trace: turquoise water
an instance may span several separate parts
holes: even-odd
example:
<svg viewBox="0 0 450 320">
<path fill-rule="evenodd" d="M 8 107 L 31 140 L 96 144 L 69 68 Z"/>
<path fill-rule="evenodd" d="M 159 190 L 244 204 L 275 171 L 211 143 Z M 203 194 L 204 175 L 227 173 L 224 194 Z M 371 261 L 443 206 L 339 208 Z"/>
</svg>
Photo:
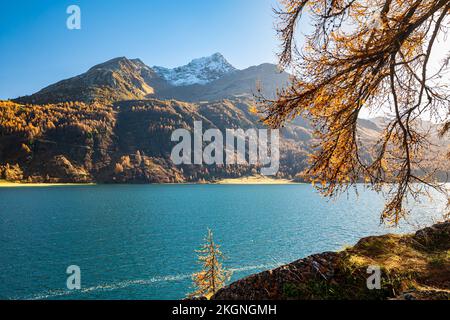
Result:
<svg viewBox="0 0 450 320">
<path fill-rule="evenodd" d="M 379 226 L 379 214 L 383 205 L 382 198 L 373 192 L 361 190 L 358 199 L 353 193 L 330 203 L 318 196 L 309 185 L 238 186 L 226 185 L 159 185 L 137 186 L 124 185 L 112 186 L 101 185 L 33 188 L 0 188 L 0 299 L 180 299 L 191 290 L 190 274 L 198 270 L 194 249 L 199 248 L 208 226 L 214 231 L 216 241 L 222 245 L 222 250 L 228 257 L 225 265 L 234 271 L 233 280 L 298 259 L 313 253 L 339 249 L 346 245 L 353 244 L 363 236 L 393 232 L 409 232 L 415 227 L 405 223 L 398 231 Z M 81 269 L 81 291 L 69 291 L 66 287 L 66 267 L 77 264 Z M 415 220 L 423 224 L 431 223 L 429 212 L 437 215 L 436 202 L 416 205 Z"/>
</svg>

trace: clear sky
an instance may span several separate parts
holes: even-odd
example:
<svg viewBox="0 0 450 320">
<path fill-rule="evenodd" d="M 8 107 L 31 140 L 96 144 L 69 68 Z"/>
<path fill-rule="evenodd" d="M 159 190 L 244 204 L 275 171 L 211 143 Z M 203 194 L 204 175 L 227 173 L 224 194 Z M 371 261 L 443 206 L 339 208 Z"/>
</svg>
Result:
<svg viewBox="0 0 450 320">
<path fill-rule="evenodd" d="M 236 68 L 243 68 L 265 62 L 276 62 L 275 54 L 279 46 L 274 29 L 275 19 L 271 9 L 278 3 L 274 0 L 88 0 L 23 0 L 21 1 L 2 1 L 2 7 L 0 11 L 0 100 L 33 93 L 46 86 L 58 81 L 84 72 L 94 65 L 115 57 L 124 56 L 131 58 L 140 58 L 149 66 L 157 65 L 171 67 L 185 64 L 194 58 L 210 55 L 220 51 Z M 81 8 L 81 30 L 68 30 L 65 22 L 69 16 L 66 12 L 67 7 L 74 4 Z"/>
</svg>

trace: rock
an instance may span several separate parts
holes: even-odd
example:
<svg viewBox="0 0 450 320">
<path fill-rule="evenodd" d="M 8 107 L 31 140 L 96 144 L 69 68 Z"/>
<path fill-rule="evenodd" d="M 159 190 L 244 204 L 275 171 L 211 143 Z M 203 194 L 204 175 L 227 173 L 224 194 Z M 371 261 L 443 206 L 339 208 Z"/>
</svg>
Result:
<svg viewBox="0 0 450 320">
<path fill-rule="evenodd" d="M 213 298 L 219 300 L 267 300 L 288 299 L 285 294 L 289 287 L 294 287 L 299 284 L 305 283 L 309 280 L 315 280 L 318 278 L 327 279 L 326 275 L 332 275 L 339 255 L 337 253 L 329 252 L 308 257 L 278 268 L 247 277 L 232 284 L 230 286 L 220 290 Z"/>
<path fill-rule="evenodd" d="M 72 181 L 79 182 L 89 182 L 90 180 L 89 173 L 82 167 L 73 165 L 64 155 L 59 155 L 54 157 L 53 161 L 50 162 L 49 165 L 51 168 L 51 172 L 57 177 L 57 182 L 68 182 Z"/>
<path fill-rule="evenodd" d="M 421 230 L 417 231 L 413 238 L 418 242 L 423 245 L 431 248 L 444 249 L 450 249 L 450 220 L 442 223 L 436 224 L 431 227 L 425 228 Z"/>
</svg>

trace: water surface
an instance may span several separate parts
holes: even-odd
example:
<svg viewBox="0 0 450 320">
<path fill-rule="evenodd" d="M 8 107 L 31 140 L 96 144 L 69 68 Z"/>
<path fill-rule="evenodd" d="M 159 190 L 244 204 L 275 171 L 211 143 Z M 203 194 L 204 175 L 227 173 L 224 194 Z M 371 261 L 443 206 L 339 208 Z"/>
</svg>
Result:
<svg viewBox="0 0 450 320">
<path fill-rule="evenodd" d="M 405 224 L 396 231 L 379 225 L 379 215 L 383 205 L 381 196 L 369 191 L 360 190 L 358 198 L 353 193 L 331 202 L 324 201 L 309 185 L 149 185 L 142 186 L 122 185 L 68 186 L 33 188 L 0 188 L 0 299 L 180 299 L 191 290 L 191 274 L 199 269 L 194 251 L 200 245 L 208 227 L 213 230 L 217 241 L 228 258 L 224 265 L 234 270 L 233 280 L 301 258 L 313 253 L 339 249 L 346 245 L 354 244 L 360 237 L 391 232 L 410 232 L 414 226 Z M 438 216 L 438 205 L 430 203 L 415 206 L 415 221 L 423 225 L 432 223 L 430 215 Z M 77 264 L 81 269 L 82 290 L 75 292 L 66 289 L 66 267 Z"/>
</svg>

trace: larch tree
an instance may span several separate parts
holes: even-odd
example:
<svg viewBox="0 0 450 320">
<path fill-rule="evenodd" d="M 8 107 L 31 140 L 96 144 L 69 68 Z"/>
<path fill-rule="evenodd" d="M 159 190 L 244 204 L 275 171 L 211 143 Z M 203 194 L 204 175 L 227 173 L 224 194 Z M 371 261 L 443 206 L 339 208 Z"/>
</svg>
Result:
<svg viewBox="0 0 450 320">
<path fill-rule="evenodd" d="M 195 273 L 192 277 L 196 291 L 188 295 L 189 298 L 202 297 L 210 298 L 213 295 L 224 286 L 231 276 L 231 272 L 223 268 L 222 262 L 224 259 L 224 255 L 220 250 L 220 246 L 214 242 L 212 231 L 209 229 L 203 245 L 199 250 L 197 250 L 199 262 L 202 266 L 202 271 Z"/>
<path fill-rule="evenodd" d="M 448 172 L 450 154 L 441 156 L 434 151 L 429 132 L 420 128 L 424 114 L 441 124 L 440 131 L 442 136 L 450 131 L 450 93 L 448 80 L 442 81 L 450 60 L 448 51 L 435 71 L 430 68 L 430 58 L 439 39 L 446 39 L 449 25 L 450 0 L 281 0 L 282 7 L 276 11 L 279 20 L 278 31 L 283 46 L 279 55 L 281 67 L 288 69 L 293 75 L 291 84 L 278 92 L 277 99 L 260 98 L 260 110 L 264 122 L 274 128 L 281 127 L 288 121 L 300 116 L 309 120 L 315 129 L 316 144 L 309 165 L 303 174 L 313 181 L 319 181 L 316 186 L 324 196 L 334 197 L 358 182 L 364 181 L 375 190 L 385 194 L 387 200 L 380 221 L 396 225 L 409 213 L 407 203 L 409 199 L 418 200 L 433 188 L 448 196 L 448 190 L 437 178 L 439 172 Z M 358 119 L 363 109 L 368 111 L 385 112 L 387 121 L 379 141 L 370 148 L 370 157 L 363 157 L 358 132 Z M 297 30 L 301 20 L 312 26 L 312 30 Z M 296 41 L 301 37 L 303 46 L 298 48 Z"/>
</svg>

